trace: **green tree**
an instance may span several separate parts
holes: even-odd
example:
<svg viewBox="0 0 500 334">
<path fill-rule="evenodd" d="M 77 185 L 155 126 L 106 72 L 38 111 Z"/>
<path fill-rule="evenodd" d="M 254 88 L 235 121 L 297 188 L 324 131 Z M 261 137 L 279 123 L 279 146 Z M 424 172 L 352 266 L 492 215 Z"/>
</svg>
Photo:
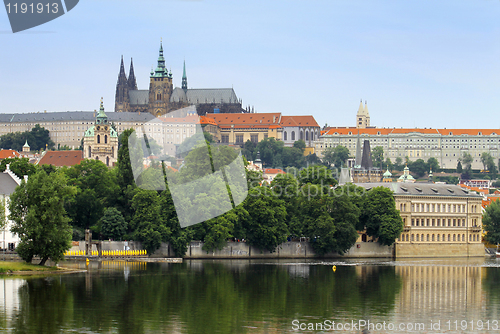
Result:
<svg viewBox="0 0 500 334">
<path fill-rule="evenodd" d="M 457 164 L 456 172 L 458 173 L 462 173 L 463 172 L 463 168 L 460 159 Z"/>
<path fill-rule="evenodd" d="M 262 250 L 266 250 L 270 252 L 274 252 L 277 246 L 285 241 L 288 234 L 288 229 L 285 221 L 286 217 L 286 209 L 284 201 L 274 196 L 268 191 L 266 187 L 257 187 L 250 190 L 243 204 L 244 208 L 248 213 L 248 217 L 242 222 L 241 226 L 248 243 Z"/>
<path fill-rule="evenodd" d="M 256 148 L 257 144 L 251 141 L 252 140 L 247 140 L 244 145 L 243 150 L 242 148 L 242 153 L 247 160 L 250 161 L 254 161 L 257 153 Z"/>
<path fill-rule="evenodd" d="M 397 157 L 394 164 L 394 168 L 399 171 L 402 171 L 404 167 L 403 164 L 403 159 L 401 157 Z"/>
<path fill-rule="evenodd" d="M 256 151 L 260 152 L 260 156 L 263 166 L 268 167 L 283 167 L 283 162 L 282 157 L 284 145 L 282 141 L 277 141 L 274 137 L 269 137 L 264 139 L 257 144 Z"/>
<path fill-rule="evenodd" d="M 13 221 L 12 232 L 18 235 L 21 240 L 16 250 L 19 255 L 24 261 L 31 263 L 34 256 L 39 256 L 41 260 L 40 265 L 44 265 L 49 258 L 56 262 L 60 261 L 63 257 L 65 252 L 71 247 L 72 228 L 69 224 L 70 220 L 64 208 L 64 202 L 72 198 L 76 192 L 75 187 L 68 186 L 65 175 L 59 172 L 48 175 L 42 170 L 29 178 L 27 183 L 23 181 L 16 189 L 10 198 L 10 214 L 9 219 Z"/>
<path fill-rule="evenodd" d="M 419 177 L 423 177 L 426 173 L 428 171 L 428 167 L 424 160 L 422 159 L 417 159 L 417 160 L 408 164 L 408 166 L 411 172 L 413 172 Z"/>
<path fill-rule="evenodd" d="M 303 153 L 306 147 L 306 143 L 304 141 L 300 139 L 300 140 L 294 142 L 293 147 L 296 148 L 300 149 Z"/>
<path fill-rule="evenodd" d="M 295 147 L 289 148 L 291 147 L 284 147 L 282 153 L 282 166 L 285 167 L 293 167 L 300 168 L 304 166 L 305 164 L 305 158 L 303 155 L 303 151 L 299 148 Z"/>
<path fill-rule="evenodd" d="M 384 187 L 376 187 L 367 192 L 363 200 L 360 219 L 360 223 L 365 226 L 367 235 L 378 238 L 379 243 L 383 245 L 392 245 L 394 242 L 400 235 L 403 230 L 403 221 L 395 207 L 395 202 L 392 191 Z"/>
<path fill-rule="evenodd" d="M 384 151 L 382 146 L 377 146 L 372 149 L 372 157 L 373 165 L 382 169 L 384 168 L 383 164 L 384 162 Z"/>
<path fill-rule="evenodd" d="M 323 162 L 328 166 L 334 165 L 335 167 L 339 168 L 343 166 L 344 165 L 346 160 L 350 157 L 349 150 L 344 146 L 338 145 L 340 146 L 326 148 L 324 152 L 323 153 Z"/>
<path fill-rule="evenodd" d="M 0 229 L 4 229 L 5 228 L 7 223 L 6 208 L 6 204 L 5 197 L 2 197 L 0 200 Z"/>
<path fill-rule="evenodd" d="M 156 191 L 150 190 L 139 189 L 137 193 L 133 198 L 132 202 L 132 206 L 134 210 L 134 215 L 131 224 L 135 233 L 135 239 L 142 242 L 142 246 L 147 250 L 148 254 L 152 254 L 161 247 L 161 242 L 166 242 L 172 231 L 165 225 L 161 215 L 161 201 Z"/>
<path fill-rule="evenodd" d="M 491 204 L 487 206 L 483 215 L 483 227 L 486 232 L 485 240 L 493 244 L 500 244 L 500 201 L 495 199 Z"/>
<path fill-rule="evenodd" d="M 427 164 L 428 168 L 427 169 L 428 171 L 432 170 L 433 172 L 434 173 L 439 172 L 439 163 L 437 159 L 433 157 L 432 157 L 427 160 Z"/>
<path fill-rule="evenodd" d="M 121 240 L 127 232 L 127 224 L 120 211 L 113 207 L 104 209 L 104 214 L 99 220 L 99 224 L 101 227 L 101 231 L 103 235 L 109 238 L 116 240 Z"/>
<path fill-rule="evenodd" d="M 473 157 L 469 154 L 470 153 L 464 152 L 462 157 L 459 160 L 459 162 L 461 162 L 463 169 L 462 178 L 465 179 L 470 179 L 472 175 L 472 168 L 471 166 L 473 161 Z"/>
<path fill-rule="evenodd" d="M 307 165 L 316 165 L 321 164 L 321 159 L 315 154 L 317 153 L 313 153 L 306 156 L 305 159 Z"/>
<path fill-rule="evenodd" d="M 313 165 L 301 170 L 299 176 L 299 181 L 301 185 L 310 184 L 322 185 L 328 189 L 332 186 L 334 186 L 338 183 L 332 171 L 325 166 L 317 165 Z"/>
</svg>

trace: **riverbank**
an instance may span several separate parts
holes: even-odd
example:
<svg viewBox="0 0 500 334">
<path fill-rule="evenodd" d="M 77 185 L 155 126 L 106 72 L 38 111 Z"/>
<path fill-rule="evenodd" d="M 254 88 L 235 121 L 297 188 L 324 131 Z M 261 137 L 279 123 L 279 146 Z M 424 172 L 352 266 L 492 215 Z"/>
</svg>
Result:
<svg viewBox="0 0 500 334">
<path fill-rule="evenodd" d="M 42 266 L 34 264 L 29 264 L 24 262 L 14 261 L 0 261 L 0 276 L 9 276 L 13 275 L 18 276 L 44 275 L 57 274 L 66 274 L 71 273 L 82 272 L 86 270 L 76 270 L 74 269 L 55 266 Z"/>
</svg>

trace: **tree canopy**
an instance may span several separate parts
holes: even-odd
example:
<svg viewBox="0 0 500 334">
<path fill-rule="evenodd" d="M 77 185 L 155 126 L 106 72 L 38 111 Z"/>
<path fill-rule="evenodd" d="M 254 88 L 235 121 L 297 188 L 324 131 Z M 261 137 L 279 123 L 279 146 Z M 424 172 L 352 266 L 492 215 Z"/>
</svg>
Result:
<svg viewBox="0 0 500 334">
<path fill-rule="evenodd" d="M 71 241 L 72 231 L 69 223 L 71 219 L 67 215 L 63 205 L 77 193 L 75 187 L 67 185 L 66 176 L 60 172 L 48 174 L 41 170 L 29 178 L 27 183 L 23 180 L 10 197 L 10 212 L 9 219 L 13 221 L 11 231 L 19 236 L 20 242 L 16 249 L 17 253 L 24 261 L 31 263 L 34 256 L 39 256 L 41 260 L 40 265 L 44 265 L 49 258 L 56 262 L 60 261 L 63 257 L 65 252 L 71 247 Z"/>
<path fill-rule="evenodd" d="M 500 201 L 496 200 L 486 207 L 485 211 L 483 215 L 483 227 L 486 232 L 485 240 L 493 244 L 500 244 Z"/>
</svg>

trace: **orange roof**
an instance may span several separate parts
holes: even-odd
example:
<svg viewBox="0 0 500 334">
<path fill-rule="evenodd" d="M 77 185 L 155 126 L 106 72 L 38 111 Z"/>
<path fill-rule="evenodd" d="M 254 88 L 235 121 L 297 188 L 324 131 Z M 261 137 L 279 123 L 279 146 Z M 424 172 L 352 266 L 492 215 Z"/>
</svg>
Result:
<svg viewBox="0 0 500 334">
<path fill-rule="evenodd" d="M 218 126 L 217 125 L 216 121 L 212 118 L 211 118 L 204 116 L 200 116 L 200 124 L 210 124 L 214 125 Z"/>
<path fill-rule="evenodd" d="M 324 133 L 322 135 L 326 134 L 327 135 L 347 135 L 351 132 L 351 135 L 356 135 L 359 130 L 359 134 L 363 134 L 374 135 L 378 134 L 382 135 L 397 134 L 402 134 L 417 133 L 426 134 L 449 135 L 450 133 L 453 135 L 460 135 L 464 134 L 474 136 L 481 134 L 481 135 L 485 135 L 500 134 L 500 129 L 442 129 L 420 128 L 366 128 L 362 129 L 350 128 L 342 127 L 344 128 L 330 128 Z"/>
<path fill-rule="evenodd" d="M 20 153 L 14 150 L 10 149 L 3 149 L 1 150 L 0 151 L 0 159 L 10 158 L 19 157 L 20 157 Z"/>
<path fill-rule="evenodd" d="M 200 123 L 200 119 L 198 115 L 188 115 L 184 117 L 169 117 L 167 116 L 159 117 L 160 120 L 166 123 L 189 123 L 198 124 Z"/>
<path fill-rule="evenodd" d="M 217 113 L 219 114 L 206 114 L 207 117 L 214 119 L 217 124 L 222 127 L 225 126 L 238 126 L 247 127 L 250 125 L 262 127 L 267 127 L 271 125 L 280 125 L 281 113 L 221 113 L 223 114 Z"/>
<path fill-rule="evenodd" d="M 487 195 L 489 194 L 489 190 L 485 188 L 474 187 L 468 186 L 464 184 L 459 184 L 459 186 L 460 186 L 467 189 L 478 192 L 479 193 L 483 193 L 481 194 Z"/>
<path fill-rule="evenodd" d="M 301 127 L 308 126 L 319 127 L 319 126 L 312 115 L 309 115 L 305 116 L 282 116 L 280 124 L 282 126 L 303 126 Z"/>
<path fill-rule="evenodd" d="M 39 165 L 52 165 L 60 167 L 61 166 L 72 166 L 80 163 L 83 159 L 83 151 L 77 151 L 79 150 L 71 151 L 49 151 L 45 153 L 45 154 L 39 162 Z"/>
<path fill-rule="evenodd" d="M 282 169 L 276 168 L 275 169 L 271 168 L 264 168 L 264 173 L 267 174 L 286 174 Z"/>
</svg>

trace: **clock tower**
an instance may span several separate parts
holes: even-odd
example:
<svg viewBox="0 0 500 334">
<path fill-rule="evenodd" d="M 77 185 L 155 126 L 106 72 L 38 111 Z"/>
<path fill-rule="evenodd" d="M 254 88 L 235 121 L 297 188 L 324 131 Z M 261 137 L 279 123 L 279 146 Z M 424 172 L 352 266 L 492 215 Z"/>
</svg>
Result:
<svg viewBox="0 0 500 334">
<path fill-rule="evenodd" d="M 151 71 L 150 77 L 149 98 L 149 112 L 157 117 L 166 114 L 168 110 L 170 98 L 173 90 L 172 79 L 172 73 L 168 71 L 165 66 L 165 60 L 163 54 L 162 42 L 160 45 L 159 55 L 156 69 Z"/>
</svg>

